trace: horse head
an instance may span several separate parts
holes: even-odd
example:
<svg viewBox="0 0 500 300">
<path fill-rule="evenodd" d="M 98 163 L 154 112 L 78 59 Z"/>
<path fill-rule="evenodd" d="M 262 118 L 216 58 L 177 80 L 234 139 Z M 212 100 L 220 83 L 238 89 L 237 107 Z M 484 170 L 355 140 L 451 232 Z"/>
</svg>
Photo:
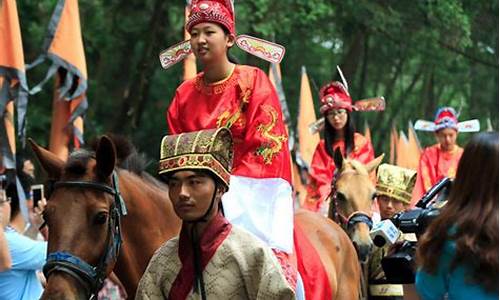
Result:
<svg viewBox="0 0 500 300">
<path fill-rule="evenodd" d="M 341 224 L 348 234 L 357 250 L 360 261 L 365 262 L 373 245 L 369 232 L 372 226 L 372 203 L 376 196 L 376 189 L 369 175 L 381 162 L 383 158 L 383 154 L 373 160 L 365 165 L 355 160 L 344 159 L 338 147 L 334 154 L 334 160 L 336 167 L 336 172 L 333 179 L 332 186 L 332 197 L 330 202 L 329 217 L 335 221 Z"/>
<path fill-rule="evenodd" d="M 34 141 L 30 140 L 31 145 L 43 168 L 47 172 L 50 183 L 49 196 L 43 217 L 49 230 L 48 249 L 48 258 L 43 270 L 47 280 L 47 286 L 41 299 L 88 299 L 100 289 L 106 276 L 111 273 L 116 261 L 121 242 L 120 225 L 120 217 L 124 214 L 126 209 L 118 188 L 118 181 L 115 171 L 116 152 L 114 144 L 108 137 L 104 136 L 100 140 L 95 153 L 85 150 L 76 150 L 69 157 L 66 163 L 50 152 L 37 145 Z"/>
</svg>

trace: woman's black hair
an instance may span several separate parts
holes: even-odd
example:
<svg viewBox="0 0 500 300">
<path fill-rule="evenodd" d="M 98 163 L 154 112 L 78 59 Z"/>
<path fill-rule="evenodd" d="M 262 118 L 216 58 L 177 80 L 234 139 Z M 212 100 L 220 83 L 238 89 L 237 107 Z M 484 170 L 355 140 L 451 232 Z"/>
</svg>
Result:
<svg viewBox="0 0 500 300">
<path fill-rule="evenodd" d="M 353 121 L 351 117 L 351 113 L 346 111 L 347 115 L 347 121 L 344 127 L 344 139 L 345 151 L 344 156 L 347 157 L 351 153 L 354 148 L 354 140 L 355 126 Z M 334 157 L 334 149 L 332 149 L 332 146 L 338 138 L 336 131 L 327 119 L 327 112 L 324 116 L 325 120 L 324 134 L 325 144 L 325 149 L 330 157 Z"/>
<path fill-rule="evenodd" d="M 233 55 L 230 52 L 231 48 L 229 48 L 227 52 L 227 56 L 229 61 L 232 63 L 236 64 L 240 64 L 239 60 Z M 218 24 L 217 25 L 222 28 L 226 36 L 231 34 L 227 28 Z"/>
<path fill-rule="evenodd" d="M 6 185 L 6 196 L 11 199 L 10 208 L 11 206 L 11 212 L 10 217 L 12 221 L 20 212 L 20 199 L 19 199 L 16 185 L 15 181 L 12 181 Z"/>
</svg>

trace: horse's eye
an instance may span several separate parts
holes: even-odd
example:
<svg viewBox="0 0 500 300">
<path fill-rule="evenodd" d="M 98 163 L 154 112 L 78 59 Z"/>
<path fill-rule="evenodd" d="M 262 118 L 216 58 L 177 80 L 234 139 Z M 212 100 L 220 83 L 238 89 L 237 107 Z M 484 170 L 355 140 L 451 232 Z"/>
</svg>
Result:
<svg viewBox="0 0 500 300">
<path fill-rule="evenodd" d="M 101 225 L 106 223 L 108 215 L 106 212 L 99 212 L 95 217 L 94 221 L 95 223 L 96 224 Z"/>
<path fill-rule="evenodd" d="M 344 201 L 346 200 L 346 196 L 341 192 L 337 192 L 337 200 L 340 201 Z"/>
<path fill-rule="evenodd" d="M 378 196 L 378 194 L 377 193 L 373 193 L 372 196 L 372 201 L 376 200 Z"/>
</svg>

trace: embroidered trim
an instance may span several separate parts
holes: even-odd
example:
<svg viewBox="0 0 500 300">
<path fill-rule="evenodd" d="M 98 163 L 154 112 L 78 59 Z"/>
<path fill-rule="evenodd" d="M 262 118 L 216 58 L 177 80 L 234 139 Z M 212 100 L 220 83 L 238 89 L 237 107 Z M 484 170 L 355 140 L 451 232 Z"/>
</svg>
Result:
<svg viewBox="0 0 500 300">
<path fill-rule="evenodd" d="M 282 145 L 287 139 L 285 134 L 280 135 L 272 134 L 271 130 L 272 131 L 275 127 L 276 123 L 278 119 L 278 114 L 274 107 L 265 104 L 262 108 L 264 112 L 266 112 L 271 119 L 269 123 L 265 124 L 261 124 L 257 126 L 257 130 L 265 140 L 261 145 L 256 151 L 256 154 L 262 156 L 265 164 L 272 164 L 274 158 L 282 149 Z"/>
<path fill-rule="evenodd" d="M 205 84 L 203 77 L 204 73 L 198 74 L 196 78 L 194 83 L 196 90 L 206 95 L 220 94 L 228 88 L 232 87 L 236 85 L 238 80 L 238 75 L 235 67 L 231 75 L 227 78 L 221 81 L 215 83 L 209 84 Z"/>
<path fill-rule="evenodd" d="M 241 127 L 245 127 L 246 123 L 246 120 L 243 114 L 250 100 L 251 94 L 252 94 L 253 76 L 246 74 L 244 74 L 248 76 L 243 76 L 243 74 L 239 76 L 234 76 L 238 81 L 238 86 L 240 91 L 239 95 L 240 99 L 240 104 L 238 108 L 235 112 L 231 114 L 229 110 L 224 111 L 217 119 L 217 125 L 219 128 L 222 127 L 231 128 L 234 124 L 239 123 L 238 125 Z"/>
<path fill-rule="evenodd" d="M 235 33 L 234 22 L 229 10 L 219 3 L 215 2 L 208 5 L 205 2 L 197 6 L 195 4 L 192 8 L 192 12 L 187 21 L 186 26 L 187 31 L 190 32 L 193 26 L 203 22 L 212 22 L 220 24 L 227 28 L 233 35 Z"/>
<path fill-rule="evenodd" d="M 176 171 L 180 169 L 207 169 L 212 171 L 224 182 L 229 186 L 230 173 L 221 163 L 210 154 L 181 154 L 181 155 L 168 158 L 164 159 L 159 162 L 159 168 L 160 170 L 159 174 L 163 174 L 172 172 Z"/>
</svg>

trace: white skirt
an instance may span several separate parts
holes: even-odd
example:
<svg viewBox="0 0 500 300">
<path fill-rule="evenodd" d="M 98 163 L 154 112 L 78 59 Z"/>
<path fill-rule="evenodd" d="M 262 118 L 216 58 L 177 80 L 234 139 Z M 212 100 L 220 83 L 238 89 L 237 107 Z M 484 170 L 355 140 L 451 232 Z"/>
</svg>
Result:
<svg viewBox="0 0 500 300">
<path fill-rule="evenodd" d="M 231 175 L 230 182 L 230 187 L 227 193 L 223 194 L 222 201 L 225 216 L 231 223 L 247 230 L 252 233 L 272 248 L 273 248 L 289 253 L 293 253 L 293 217 L 294 213 L 292 195 L 292 189 L 290 185 L 286 180 L 279 178 L 268 178 L 262 179 Z"/>
</svg>

